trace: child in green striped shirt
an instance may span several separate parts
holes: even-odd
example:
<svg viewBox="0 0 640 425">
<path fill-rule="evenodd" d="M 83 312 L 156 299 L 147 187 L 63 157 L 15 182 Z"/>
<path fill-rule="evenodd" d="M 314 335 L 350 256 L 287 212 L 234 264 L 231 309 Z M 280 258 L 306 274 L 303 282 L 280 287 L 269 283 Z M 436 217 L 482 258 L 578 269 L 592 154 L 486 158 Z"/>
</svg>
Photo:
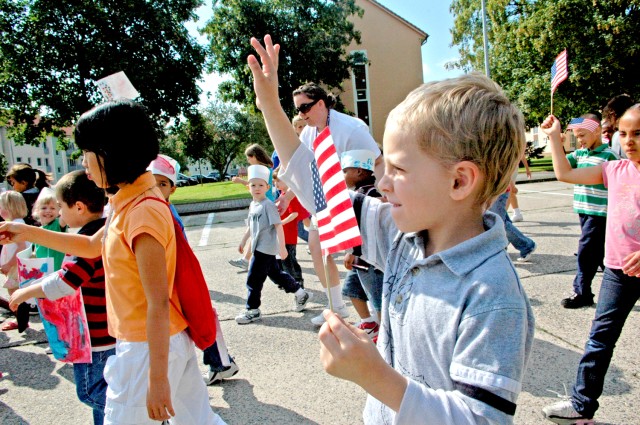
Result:
<svg viewBox="0 0 640 425">
<path fill-rule="evenodd" d="M 574 210 L 579 214 L 581 229 L 581 233 L 577 255 L 577 273 L 573 282 L 574 293 L 560 302 L 563 307 L 573 309 L 593 305 L 594 294 L 591 289 L 592 282 L 598 267 L 603 263 L 607 208 L 607 190 L 603 184 L 587 185 L 575 184 L 574 189 Z M 606 143 L 602 145 L 600 119 L 596 114 L 584 114 L 578 119 L 573 119 L 568 128 L 572 130 L 581 147 L 566 156 L 572 168 L 580 168 L 594 166 L 607 161 L 619 159 Z"/>
</svg>

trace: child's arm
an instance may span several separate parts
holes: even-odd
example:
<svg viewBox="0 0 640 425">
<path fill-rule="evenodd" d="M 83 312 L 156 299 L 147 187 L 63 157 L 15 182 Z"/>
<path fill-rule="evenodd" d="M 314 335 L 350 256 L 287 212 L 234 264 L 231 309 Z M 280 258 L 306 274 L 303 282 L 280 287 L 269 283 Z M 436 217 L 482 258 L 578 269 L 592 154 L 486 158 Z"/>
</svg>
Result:
<svg viewBox="0 0 640 425">
<path fill-rule="evenodd" d="M 281 106 L 278 94 L 278 78 L 277 74 L 280 48 L 279 44 L 273 45 L 270 34 L 264 37 L 264 48 L 258 39 L 251 37 L 251 43 L 259 56 L 262 63 L 262 68 L 255 55 L 250 55 L 247 60 L 253 75 L 257 107 L 262 111 L 270 138 L 284 167 L 288 165 L 295 151 L 300 145 L 300 141 L 289 121 L 288 117 Z"/>
<path fill-rule="evenodd" d="M 244 248 L 250 236 L 250 229 L 251 228 L 247 227 L 239 245 L 239 246 L 238 250 L 240 254 L 244 254 Z"/>
<path fill-rule="evenodd" d="M 47 298 L 42 288 L 42 284 L 35 284 L 27 287 L 16 289 L 11 296 L 9 301 L 9 305 L 12 311 L 16 311 L 19 305 L 31 298 Z"/>
<path fill-rule="evenodd" d="M 132 248 L 135 255 L 138 268 L 147 303 L 147 339 L 149 350 L 149 371 L 147 395 L 147 408 L 150 419 L 159 421 L 166 420 L 175 415 L 171 399 L 170 386 L 168 377 L 169 333 L 169 302 L 168 279 L 165 258 L 165 250 L 160 242 L 147 233 L 139 234 L 134 240 Z"/>
<path fill-rule="evenodd" d="M 337 377 L 351 381 L 362 387 L 369 394 L 395 411 L 399 411 L 408 383 L 407 379 L 385 362 L 374 344 L 364 332 L 348 324 L 333 312 L 326 309 L 323 313 L 327 321 L 322 327 L 319 334 L 321 345 L 321 362 L 328 373 Z M 373 369 L 377 373 L 370 373 Z"/>
<path fill-rule="evenodd" d="M 289 223 L 298 217 L 298 213 L 296 212 L 290 213 L 287 217 L 282 220 L 281 224 L 284 225 L 288 224 Z"/>
<path fill-rule="evenodd" d="M 247 186 L 248 186 L 249 182 L 246 180 L 236 176 L 235 175 L 232 179 L 232 182 L 235 183 L 241 184 Z"/>
<path fill-rule="evenodd" d="M 9 273 L 11 269 L 17 266 L 17 253 L 26 249 L 26 242 L 16 242 L 16 249 L 8 260 L 8 261 L 3 264 L 0 268 L 0 272 L 5 275 Z"/>
<path fill-rule="evenodd" d="M 523 161 L 526 172 L 527 178 L 530 179 L 531 179 L 532 176 L 530 168 L 527 160 L 526 155 L 523 155 Z"/>
<path fill-rule="evenodd" d="M 559 120 L 551 114 L 540 126 L 545 134 L 549 135 L 551 148 L 553 165 L 556 176 L 560 181 L 577 184 L 592 185 L 603 183 L 602 170 L 602 165 L 597 165 L 592 167 L 576 168 L 572 168 L 564 154 L 560 135 L 561 133 L 561 128 Z"/>
<path fill-rule="evenodd" d="M 102 239 L 104 228 L 95 233 L 93 236 L 89 236 L 71 233 L 63 233 L 46 230 L 41 228 L 19 223 L 8 222 L 4 222 L 0 224 L 0 244 L 14 243 L 28 241 L 50 248 L 57 251 L 80 257 L 93 258 L 100 256 L 102 252 Z"/>
<path fill-rule="evenodd" d="M 274 224 L 277 234 L 277 237 L 279 245 L 279 255 L 282 260 L 286 259 L 288 255 L 288 251 L 286 249 L 284 233 L 283 227 L 281 223 L 277 223 L 279 224 Z"/>
</svg>

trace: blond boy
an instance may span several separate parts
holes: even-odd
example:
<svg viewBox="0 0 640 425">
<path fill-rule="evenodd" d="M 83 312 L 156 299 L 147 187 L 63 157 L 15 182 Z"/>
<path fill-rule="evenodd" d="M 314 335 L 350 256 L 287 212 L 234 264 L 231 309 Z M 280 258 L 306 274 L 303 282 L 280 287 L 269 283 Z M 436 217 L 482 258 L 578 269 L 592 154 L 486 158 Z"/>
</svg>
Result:
<svg viewBox="0 0 640 425">
<path fill-rule="evenodd" d="M 384 138 L 385 174 L 378 186 L 390 203 L 364 198 L 361 211 L 363 257 L 370 263 L 385 269 L 381 328 L 377 348 L 363 331 L 353 328 L 332 312 L 324 311 L 327 322 L 320 331 L 321 359 L 328 373 L 355 382 L 369 393 L 364 415 L 365 423 L 435 423 L 440 424 L 511 423 L 533 339 L 534 320 L 530 305 L 504 247 L 507 243 L 502 223 L 493 213 L 484 213 L 487 205 L 505 190 L 524 148 L 524 123 L 521 113 L 509 102 L 497 85 L 481 75 L 474 74 L 420 87 L 390 113 Z M 314 155 L 298 141 L 279 103 L 277 73 L 279 47 L 266 35 L 264 48 L 256 38 L 250 41 L 261 58 L 262 66 L 254 56 L 247 58 L 254 78 L 257 102 L 264 115 L 271 138 L 287 171 L 279 175 L 294 191 L 305 207 L 313 209 L 309 165 Z"/>
</svg>

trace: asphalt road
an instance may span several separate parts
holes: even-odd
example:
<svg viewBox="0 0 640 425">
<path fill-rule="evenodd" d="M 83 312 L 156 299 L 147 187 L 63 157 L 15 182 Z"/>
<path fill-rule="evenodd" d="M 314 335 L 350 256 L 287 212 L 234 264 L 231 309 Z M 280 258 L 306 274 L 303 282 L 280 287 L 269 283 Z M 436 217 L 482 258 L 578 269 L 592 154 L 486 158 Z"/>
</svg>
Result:
<svg viewBox="0 0 640 425">
<path fill-rule="evenodd" d="M 313 272 L 310 259 L 302 242 L 298 248 L 298 255 L 305 274 L 306 287 L 315 294 L 309 311 L 293 313 L 293 298 L 266 282 L 263 294 L 263 321 L 239 327 L 232 318 L 244 307 L 246 274 L 227 264 L 227 260 L 237 256 L 236 248 L 243 230 L 246 210 L 191 215 L 185 218 L 189 240 L 202 264 L 230 351 L 241 370 L 235 377 L 209 389 L 211 406 L 230 424 L 362 424 L 361 414 L 365 398 L 364 392 L 354 384 L 333 378 L 323 371 L 318 359 L 317 331 L 308 319 L 321 312 L 326 298 Z M 557 182 L 540 182 L 521 185 L 519 197 L 525 220 L 517 226 L 538 243 L 538 249 L 530 262 L 516 265 L 535 312 L 537 321 L 535 342 L 515 419 L 516 424 L 539 424 L 544 422 L 539 409 L 557 398 L 551 391 L 564 393 L 563 385 L 570 389 L 595 309 L 564 310 L 558 302 L 570 292 L 576 265 L 574 254 L 580 233 L 577 215 L 571 210 L 572 186 Z M 31 329 L 20 335 L 15 331 L 0 332 L 0 370 L 5 375 L 0 380 L 0 424 L 91 424 L 91 411 L 75 397 L 71 367 L 56 361 L 45 353 L 46 344 L 41 325 L 34 319 Z M 640 349 L 639 328 L 640 310 L 637 306 L 631 314 L 618 344 L 608 375 L 596 420 L 601 424 L 639 424 L 640 418 L 637 407 L 640 396 L 639 369 Z M 598 290 L 601 277 L 598 273 L 593 287 Z M 513 260 L 517 257 L 516 250 L 508 248 Z M 351 319 L 356 320 L 353 309 Z"/>
</svg>

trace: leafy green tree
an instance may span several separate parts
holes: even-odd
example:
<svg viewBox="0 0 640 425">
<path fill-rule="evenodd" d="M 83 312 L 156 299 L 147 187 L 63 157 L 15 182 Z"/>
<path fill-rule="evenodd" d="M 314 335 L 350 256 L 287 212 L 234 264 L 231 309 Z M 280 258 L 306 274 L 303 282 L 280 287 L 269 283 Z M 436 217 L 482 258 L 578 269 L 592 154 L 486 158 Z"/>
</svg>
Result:
<svg viewBox="0 0 640 425">
<path fill-rule="evenodd" d="M 556 56 L 566 48 L 568 52 L 569 79 L 560 85 L 554 95 L 554 114 L 564 121 L 587 112 L 601 110 L 609 99 L 617 94 L 628 93 L 637 100 L 640 94 L 640 80 L 636 75 L 640 60 L 640 42 L 637 37 L 640 26 L 640 0 L 600 0 L 586 3 L 581 0 L 487 0 L 487 12 L 489 47 L 489 57 L 491 76 L 521 108 L 529 125 L 538 125 L 550 111 L 550 69 Z M 451 10 L 454 15 L 453 44 L 458 46 L 461 59 L 448 66 L 462 69 L 484 71 L 480 0 L 452 0 Z"/>
<path fill-rule="evenodd" d="M 249 36 L 261 37 L 266 34 L 271 34 L 275 42 L 281 43 L 279 70 L 280 96 L 286 112 L 293 116 L 292 91 L 307 80 L 326 85 L 329 89 L 338 88 L 348 76 L 351 63 L 345 48 L 354 40 L 360 43 L 360 34 L 348 18 L 353 15 L 362 16 L 363 10 L 356 6 L 355 0 L 218 0 L 213 4 L 213 16 L 202 31 L 208 36 L 210 52 L 209 71 L 231 75 L 232 80 L 220 84 L 219 91 L 223 99 L 254 108 L 255 96 L 253 90 L 251 75 L 245 59 L 254 52 L 249 43 Z"/>
<path fill-rule="evenodd" d="M 223 175 L 227 172 L 229 166 L 237 157 L 242 155 L 245 147 L 253 143 L 258 143 L 266 147 L 269 146 L 269 137 L 262 117 L 242 109 L 232 104 L 214 101 L 205 108 L 189 115 L 185 121 L 175 126 L 170 137 L 172 141 L 169 145 L 181 147 L 182 153 L 193 161 L 206 160 Z"/>
<path fill-rule="evenodd" d="M 71 0 L 59 1 L 37 0 L 0 0 L 0 125 L 10 124 L 11 135 L 16 141 L 37 144 L 46 133 L 64 140 L 64 135 L 60 129 L 72 125 L 80 114 L 103 100 L 92 82 L 118 71 L 124 71 L 140 94 L 140 100 L 160 123 L 181 115 L 198 102 L 199 90 L 196 84 L 201 75 L 205 60 L 205 52 L 188 33 L 183 23 L 196 18 L 194 11 L 203 0 Z"/>
</svg>

